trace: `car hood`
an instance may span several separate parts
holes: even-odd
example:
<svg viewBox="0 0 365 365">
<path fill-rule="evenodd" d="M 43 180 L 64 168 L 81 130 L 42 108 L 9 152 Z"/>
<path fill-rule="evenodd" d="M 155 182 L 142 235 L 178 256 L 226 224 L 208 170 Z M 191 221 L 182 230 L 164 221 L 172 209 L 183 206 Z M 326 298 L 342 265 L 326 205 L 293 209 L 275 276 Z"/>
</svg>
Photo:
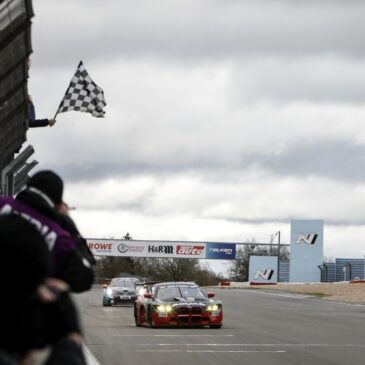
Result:
<svg viewBox="0 0 365 365">
<path fill-rule="evenodd" d="M 113 291 L 120 292 L 122 291 L 125 292 L 133 293 L 137 290 L 125 287 L 111 287 L 110 289 Z"/>
<path fill-rule="evenodd" d="M 216 303 L 217 302 L 207 298 L 203 298 L 183 297 L 174 297 L 176 298 L 168 299 L 162 299 L 156 298 L 154 301 L 158 303 L 164 304 L 168 304 L 172 306 L 191 305 L 204 306 L 209 304 Z"/>
</svg>

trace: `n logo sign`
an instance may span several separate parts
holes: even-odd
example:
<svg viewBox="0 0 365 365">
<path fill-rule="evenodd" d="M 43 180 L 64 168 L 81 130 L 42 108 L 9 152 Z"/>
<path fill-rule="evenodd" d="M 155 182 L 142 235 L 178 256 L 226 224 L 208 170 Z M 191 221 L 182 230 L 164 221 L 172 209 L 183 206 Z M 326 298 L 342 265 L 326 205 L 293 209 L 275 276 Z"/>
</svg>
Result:
<svg viewBox="0 0 365 365">
<path fill-rule="evenodd" d="M 274 270 L 272 269 L 267 269 L 263 272 L 260 270 L 257 271 L 254 278 L 256 280 L 258 280 L 260 277 L 265 280 L 270 280 L 274 272 Z"/>
<path fill-rule="evenodd" d="M 302 241 L 307 244 L 309 244 L 314 245 L 316 240 L 318 236 L 316 233 L 311 233 L 306 235 L 300 234 L 299 234 L 295 242 L 297 244 L 303 243 L 302 242 Z"/>
</svg>

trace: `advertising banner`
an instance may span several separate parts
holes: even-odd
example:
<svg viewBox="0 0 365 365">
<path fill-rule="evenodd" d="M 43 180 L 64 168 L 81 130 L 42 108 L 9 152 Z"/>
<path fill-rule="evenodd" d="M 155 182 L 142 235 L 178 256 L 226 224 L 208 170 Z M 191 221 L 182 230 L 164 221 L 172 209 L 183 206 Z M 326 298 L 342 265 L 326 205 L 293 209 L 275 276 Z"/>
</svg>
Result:
<svg viewBox="0 0 365 365">
<path fill-rule="evenodd" d="M 290 254 L 290 269 L 289 282 L 320 282 L 321 278 L 319 267 L 323 262 L 323 220 L 292 220 L 291 225 Z"/>
<path fill-rule="evenodd" d="M 88 246 L 95 256 L 111 256 L 134 257 L 186 258 L 230 260 L 235 259 L 236 251 L 236 244 L 212 243 L 175 241 L 153 241 L 131 240 L 101 239 L 87 239 Z"/>
<path fill-rule="evenodd" d="M 117 240 L 87 239 L 88 246 L 94 255 L 99 256 L 113 256 L 136 257 L 162 257 L 183 258 L 195 258 L 202 259 L 206 258 L 206 244 L 194 242 L 194 243 L 187 242 L 153 241 L 131 240 Z"/>
<path fill-rule="evenodd" d="M 213 243 L 207 243 L 206 254 L 207 254 L 206 258 L 209 259 L 232 260 L 236 259 L 236 244 Z"/>
<path fill-rule="evenodd" d="M 259 283 L 272 283 L 277 282 L 277 256 L 250 256 L 249 269 L 249 281 Z"/>
</svg>

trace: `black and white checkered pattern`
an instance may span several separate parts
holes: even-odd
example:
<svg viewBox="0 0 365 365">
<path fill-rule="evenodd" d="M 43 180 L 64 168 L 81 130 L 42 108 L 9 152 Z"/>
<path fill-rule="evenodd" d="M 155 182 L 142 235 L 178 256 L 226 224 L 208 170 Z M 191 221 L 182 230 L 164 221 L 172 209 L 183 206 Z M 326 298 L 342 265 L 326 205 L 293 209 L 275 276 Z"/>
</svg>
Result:
<svg viewBox="0 0 365 365">
<path fill-rule="evenodd" d="M 73 77 L 62 101 L 58 109 L 57 113 L 75 110 L 74 111 L 88 112 L 97 117 L 103 117 L 105 113 L 103 109 L 106 105 L 103 90 L 93 82 L 83 65 L 81 60 Z"/>
</svg>

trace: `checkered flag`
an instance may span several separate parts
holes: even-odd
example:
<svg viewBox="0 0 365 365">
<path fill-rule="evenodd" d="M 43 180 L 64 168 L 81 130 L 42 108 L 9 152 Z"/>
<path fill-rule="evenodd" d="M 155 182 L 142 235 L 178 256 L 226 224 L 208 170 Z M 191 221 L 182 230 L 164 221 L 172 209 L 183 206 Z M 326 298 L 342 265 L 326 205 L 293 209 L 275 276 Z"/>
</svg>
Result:
<svg viewBox="0 0 365 365">
<path fill-rule="evenodd" d="M 61 102 L 56 114 L 72 110 L 91 113 L 95 117 L 103 117 L 105 113 L 103 109 L 106 105 L 103 90 L 92 81 L 81 60 L 67 90 Z"/>
</svg>

